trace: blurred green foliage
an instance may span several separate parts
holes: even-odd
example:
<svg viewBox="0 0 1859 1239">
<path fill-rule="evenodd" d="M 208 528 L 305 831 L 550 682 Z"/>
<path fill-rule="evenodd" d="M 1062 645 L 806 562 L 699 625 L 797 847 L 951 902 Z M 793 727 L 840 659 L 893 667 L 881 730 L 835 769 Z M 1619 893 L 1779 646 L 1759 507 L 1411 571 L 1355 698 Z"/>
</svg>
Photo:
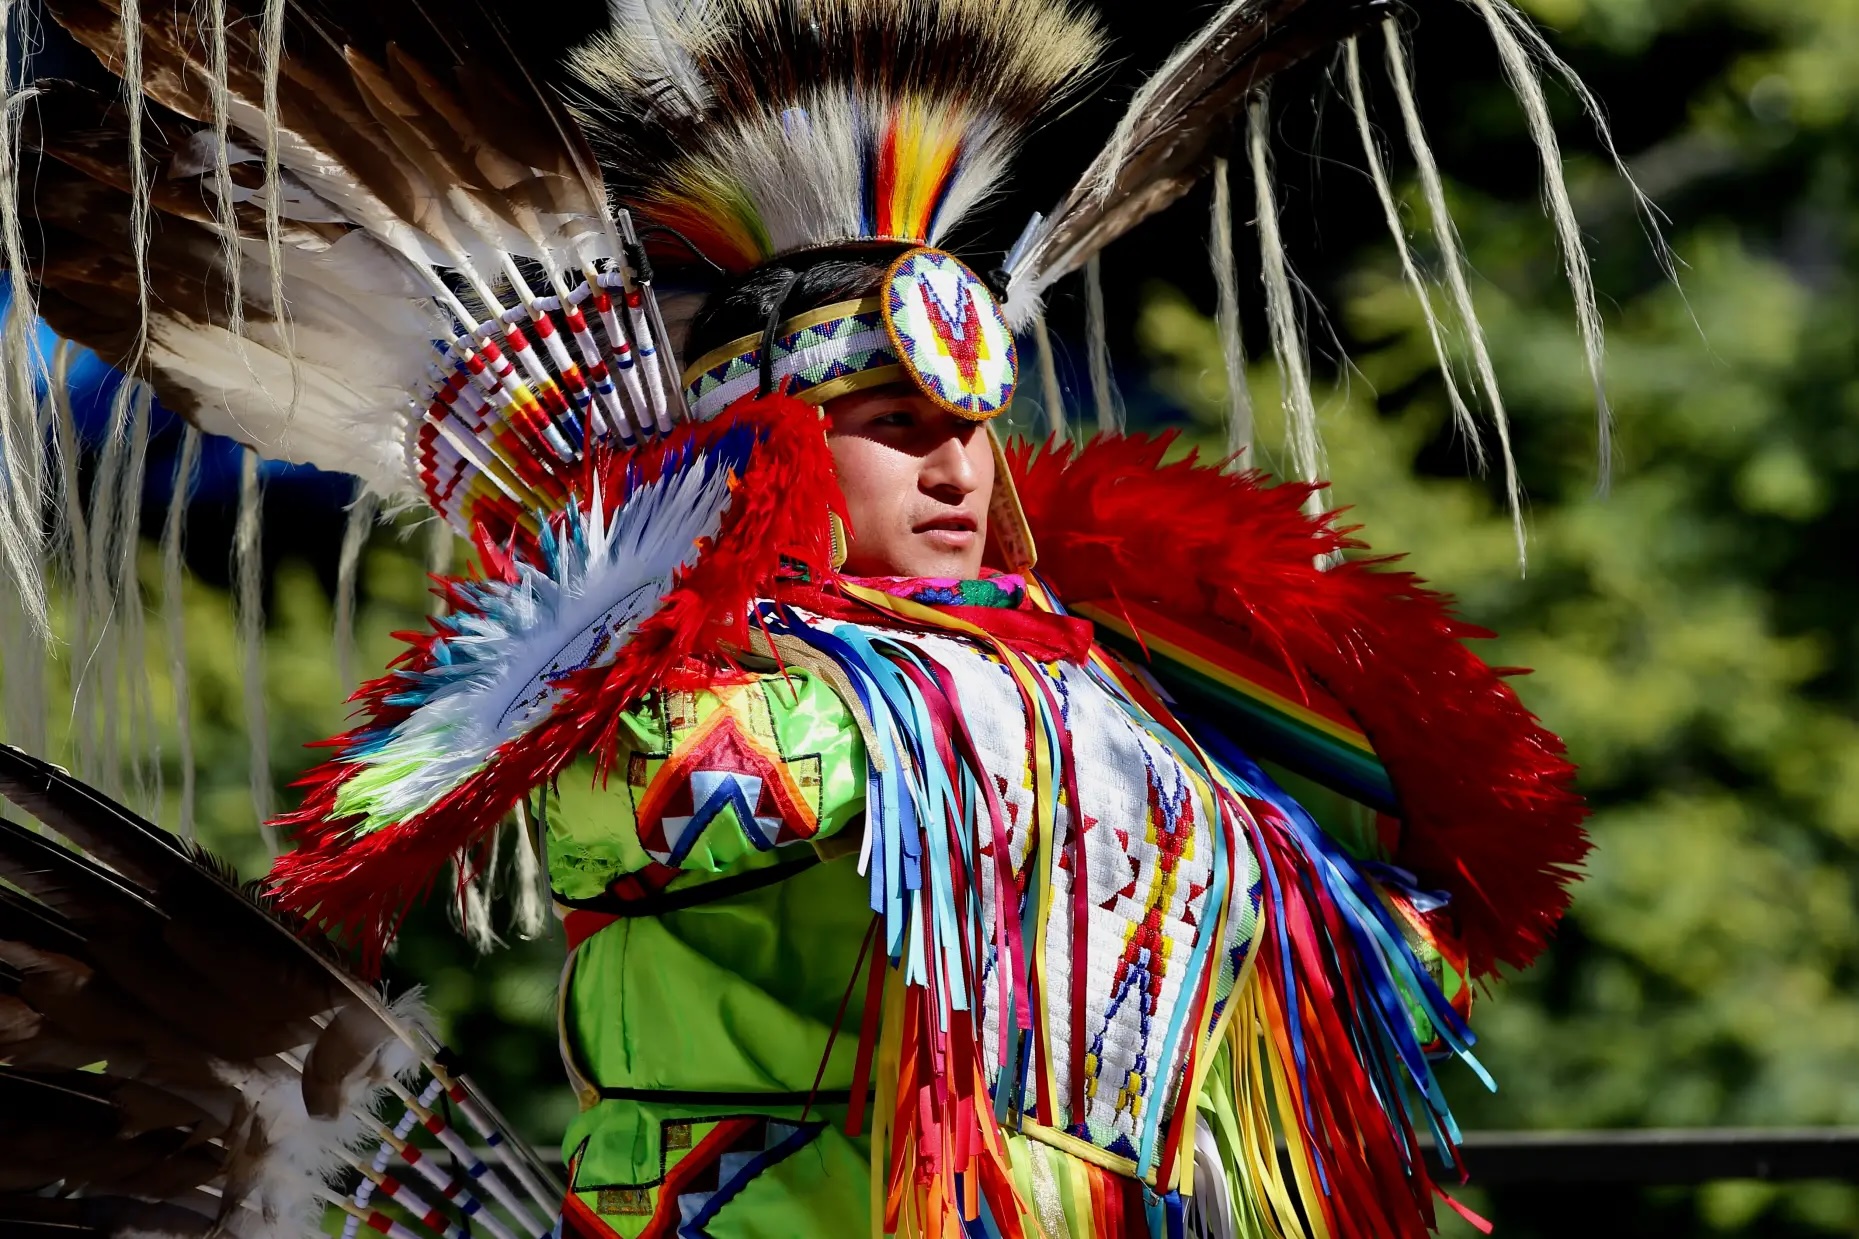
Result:
<svg viewBox="0 0 1859 1239">
<path fill-rule="evenodd" d="M 1495 990 L 1476 1015 L 1482 1058 L 1502 1084 L 1496 1097 L 1454 1080 L 1461 1116 L 1469 1128 L 1859 1124 L 1859 894 L 1855 856 L 1859 753 L 1851 542 L 1859 462 L 1859 309 L 1849 261 L 1859 219 L 1854 153 L 1859 27 L 1850 4 L 1688 0 L 1540 0 L 1532 6 L 1581 64 L 1639 65 L 1659 83 L 1685 82 L 1684 49 L 1715 42 L 1722 60 L 1633 166 L 1672 218 L 1667 230 L 1684 265 L 1677 286 L 1636 261 L 1630 207 L 1613 173 L 1593 158 L 1571 162 L 1571 186 L 1597 244 L 1619 444 L 1611 494 L 1595 495 L 1591 397 L 1546 221 L 1532 199 L 1497 200 L 1460 185 L 1452 205 L 1480 277 L 1474 291 L 1517 429 L 1530 532 L 1527 575 L 1519 573 L 1498 486 L 1446 476 L 1468 453 L 1452 441 L 1421 318 L 1387 247 L 1359 254 L 1336 284 L 1335 325 L 1357 368 L 1319 399 L 1337 502 L 1377 550 L 1412 550 L 1411 567 L 1460 598 L 1467 616 L 1503 634 L 1483 651 L 1490 662 L 1535 668 L 1518 691 L 1567 740 L 1593 808 L 1595 851 L 1558 945 L 1534 971 Z M 1508 1233 L 1564 1234 L 1606 1211 L 1651 1233 L 1850 1234 L 1859 1229 L 1859 1195 L 1842 1186 L 1721 1183 L 1696 1192 L 1516 1192 L 1483 1198 Z M 1172 288 L 1154 289 L 1140 329 L 1159 382 L 1200 425 L 1189 436 L 1215 448 L 1227 394 L 1214 326 Z M 1263 366 L 1251 375 L 1266 468 L 1277 464 L 1277 378 Z M 1424 235 L 1425 203 L 1410 199 L 1409 224 Z"/>
<path fill-rule="evenodd" d="M 1649 259 L 1627 194 L 1603 163 L 1573 143 L 1570 184 L 1596 247 L 1618 431 L 1613 490 L 1594 494 L 1593 405 L 1549 229 L 1532 192 L 1492 193 L 1457 151 L 1529 150 L 1492 64 L 1479 62 L 1457 108 L 1429 114 L 1476 274 L 1474 290 L 1516 428 L 1530 530 L 1528 572 L 1520 572 L 1496 482 L 1468 477 L 1417 312 L 1384 238 L 1327 254 L 1316 286 L 1351 359 L 1318 395 L 1337 501 L 1378 551 L 1412 550 L 1412 565 L 1502 636 L 1483 651 L 1491 662 L 1536 668 L 1518 690 L 1569 743 L 1594 807 L 1595 852 L 1560 941 L 1539 967 L 1489 993 L 1477 1014 L 1482 1056 L 1503 1089 L 1487 1097 L 1461 1072 L 1451 1080 L 1467 1128 L 1859 1124 L 1859 719 L 1859 630 L 1850 544 L 1859 516 L 1859 297 L 1850 266 L 1859 215 L 1859 8 L 1850 0 L 1529 0 L 1564 50 L 1611 101 L 1610 82 L 1655 113 L 1627 146 L 1636 172 L 1664 209 L 1683 270 L 1676 286 Z M 443 1033 L 531 1138 L 550 1144 L 572 1108 L 551 1046 L 558 936 L 479 958 L 450 930 L 441 897 L 413 916 L 391 968 L 424 984 Z M 1614 1220 L 1647 1234 L 1827 1235 L 1859 1233 L 1859 1194 L 1842 1186 L 1722 1183 L 1699 1189 L 1469 1193 L 1511 1235 L 1560 1235 Z M 266 861 L 250 817 L 238 656 L 227 595 L 190 579 L 186 611 L 203 840 L 256 874 Z M 314 757 L 300 745 L 343 729 L 327 592 L 307 567 L 287 562 L 273 575 L 266 677 L 278 794 Z M 1202 307 L 1160 282 L 1147 294 L 1138 327 L 1152 386 L 1185 416 L 1188 440 L 1214 448 L 1226 396 L 1216 334 Z M 373 540 L 365 556 L 356 666 L 380 668 L 425 610 L 422 531 Z M 1250 376 L 1263 466 L 1279 464 L 1278 379 L 1261 363 Z M 153 716 L 168 717 L 158 630 L 148 644 Z M 175 822 L 174 730 L 165 727 L 162 819 Z M 1406 202 L 1412 232 L 1425 235 L 1425 205 Z M 142 576 L 153 599 L 160 579 L 151 549 Z M 1355 167 L 1360 154 L 1341 144 L 1326 152 Z M 1568 130 L 1580 123 L 1568 98 L 1557 97 Z"/>
</svg>

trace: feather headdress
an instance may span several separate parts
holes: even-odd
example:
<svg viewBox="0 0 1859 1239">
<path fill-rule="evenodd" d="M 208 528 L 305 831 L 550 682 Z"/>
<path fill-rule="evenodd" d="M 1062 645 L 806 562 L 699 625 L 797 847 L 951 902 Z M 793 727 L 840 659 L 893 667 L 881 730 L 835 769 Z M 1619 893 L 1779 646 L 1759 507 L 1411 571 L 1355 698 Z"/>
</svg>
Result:
<svg viewBox="0 0 1859 1239">
<path fill-rule="evenodd" d="M 644 218 L 677 230 L 714 263 L 737 274 L 794 251 L 876 239 L 930 246 L 992 193 L 1034 120 L 1088 78 L 1104 46 L 1098 24 L 1064 0 L 613 0 L 613 25 L 573 57 L 581 111 L 620 202 Z"/>
</svg>

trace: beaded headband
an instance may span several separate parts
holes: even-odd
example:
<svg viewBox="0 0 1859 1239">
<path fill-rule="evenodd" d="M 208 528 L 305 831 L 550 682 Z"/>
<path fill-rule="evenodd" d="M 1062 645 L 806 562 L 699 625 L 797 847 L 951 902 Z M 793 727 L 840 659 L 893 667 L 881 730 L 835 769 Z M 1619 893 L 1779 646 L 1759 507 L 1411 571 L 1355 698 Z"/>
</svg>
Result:
<svg viewBox="0 0 1859 1239">
<path fill-rule="evenodd" d="M 991 420 L 1010 403 L 1017 379 L 1017 350 L 1005 317 L 988 286 L 957 258 L 939 250 L 920 248 L 907 251 L 889 266 L 876 296 L 824 306 L 781 323 L 771 340 L 772 378 L 777 386 L 791 379 L 794 396 L 815 405 L 862 390 L 907 380 L 941 408 L 973 421 Z M 727 343 L 694 362 L 684 373 L 685 398 L 694 416 L 705 420 L 761 387 L 764 336 L 753 334 Z"/>
<path fill-rule="evenodd" d="M 781 323 L 773 341 L 773 378 L 777 386 L 792 378 L 794 396 L 814 405 L 855 391 L 904 380 L 904 369 L 883 324 L 881 300 L 875 296 L 825 306 Z M 695 418 L 709 420 L 739 399 L 756 394 L 761 380 L 763 337 L 759 334 L 732 340 L 693 362 L 684 372 L 685 398 Z"/>
</svg>

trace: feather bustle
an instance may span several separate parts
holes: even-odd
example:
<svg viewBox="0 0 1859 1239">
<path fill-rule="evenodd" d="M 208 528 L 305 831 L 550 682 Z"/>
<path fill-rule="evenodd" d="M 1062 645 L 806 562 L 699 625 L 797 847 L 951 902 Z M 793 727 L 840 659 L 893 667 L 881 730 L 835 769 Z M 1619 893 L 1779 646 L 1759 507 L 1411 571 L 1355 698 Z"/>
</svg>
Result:
<svg viewBox="0 0 1859 1239">
<path fill-rule="evenodd" d="M 213 30 L 188 5 L 136 11 L 134 38 L 125 39 L 124 8 L 112 0 L 52 0 L 51 15 L 118 76 L 139 54 L 143 97 L 152 107 L 141 164 L 125 173 L 116 134 L 134 120 L 118 105 L 65 91 L 38 125 L 37 144 L 62 162 L 71 194 L 46 195 L 47 239 L 35 267 L 54 326 L 114 360 L 149 347 L 143 372 L 181 415 L 273 456 L 354 472 L 387 497 L 417 488 L 405 471 L 406 403 L 423 389 L 433 339 L 452 336 L 451 315 L 466 314 L 434 267 L 465 272 L 479 302 L 495 301 L 494 282 L 514 272 L 508 253 L 568 271 L 619 253 L 584 139 L 533 79 L 492 62 L 507 51 L 493 14 L 469 4 L 449 7 L 443 18 L 422 10 L 326 5 L 313 10 L 224 2 L 225 21 Z M 137 183 L 146 183 L 161 224 L 147 237 L 149 331 L 141 331 L 135 234 L 109 215 L 133 216 Z"/>
<path fill-rule="evenodd" d="M 0 745 L 0 794 L 108 862 L 108 870 L 45 836 L 0 823 L 0 873 L 14 886 L 0 894 L 0 1119 L 0 1225 L 96 1224 L 100 1233 L 170 1231 L 219 1227 L 229 1234 L 313 1226 L 322 1214 L 323 1175 L 346 1163 L 346 1148 L 366 1127 L 354 1111 L 422 1052 L 412 1007 L 387 1004 L 234 883 L 220 866 L 93 789 L 16 749 Z M 93 1202 L 120 1197 L 120 1206 L 50 1200 L 79 1189 Z M 463 1082 L 447 1079 L 463 1103 L 483 1108 Z"/>
</svg>

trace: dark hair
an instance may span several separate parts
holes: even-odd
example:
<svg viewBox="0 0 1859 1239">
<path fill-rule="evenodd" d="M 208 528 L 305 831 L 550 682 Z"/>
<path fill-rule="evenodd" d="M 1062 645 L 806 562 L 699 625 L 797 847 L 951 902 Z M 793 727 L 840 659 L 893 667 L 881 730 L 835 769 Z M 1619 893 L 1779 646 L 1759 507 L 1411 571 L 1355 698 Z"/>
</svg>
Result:
<svg viewBox="0 0 1859 1239">
<path fill-rule="evenodd" d="M 772 321 L 776 323 L 834 303 L 862 298 L 876 292 L 889 264 L 904 247 L 888 245 L 858 250 L 835 249 L 794 255 L 763 265 L 712 292 L 693 319 L 684 355 L 694 360 L 738 338 L 763 335 Z"/>
</svg>

